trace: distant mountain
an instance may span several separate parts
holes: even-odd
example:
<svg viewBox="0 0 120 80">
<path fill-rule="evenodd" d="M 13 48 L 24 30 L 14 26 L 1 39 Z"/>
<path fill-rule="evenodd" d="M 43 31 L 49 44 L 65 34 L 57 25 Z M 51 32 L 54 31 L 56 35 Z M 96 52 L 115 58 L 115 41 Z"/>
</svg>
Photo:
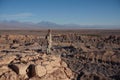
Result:
<svg viewBox="0 0 120 80">
<path fill-rule="evenodd" d="M 85 25 L 71 24 L 57 24 L 52 22 L 46 21 L 42 21 L 38 23 L 26 22 L 12 21 L 1 21 L 0 24 L 0 29 L 120 29 L 120 25 Z"/>
<path fill-rule="evenodd" d="M 35 24 L 30 22 L 25 22 L 11 21 L 2 21 L 4 22 L 0 22 L 0 29 L 31 29 L 39 27 Z"/>
<path fill-rule="evenodd" d="M 46 21 L 42 21 L 38 23 L 38 25 L 43 26 L 59 26 L 55 23 Z"/>
<path fill-rule="evenodd" d="M 59 28 L 61 25 L 54 23 L 46 21 L 42 21 L 38 23 L 34 24 L 36 23 L 29 22 L 25 22 L 11 21 L 1 21 L 0 24 L 0 29 L 42 29 L 55 28 Z"/>
</svg>

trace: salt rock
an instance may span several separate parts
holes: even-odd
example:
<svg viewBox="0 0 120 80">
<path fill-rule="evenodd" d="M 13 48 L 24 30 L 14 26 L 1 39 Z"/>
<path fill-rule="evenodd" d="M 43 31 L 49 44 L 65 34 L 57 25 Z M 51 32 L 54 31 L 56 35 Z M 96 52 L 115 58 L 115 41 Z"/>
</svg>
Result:
<svg viewBox="0 0 120 80">
<path fill-rule="evenodd" d="M 46 74 L 44 78 L 43 76 L 40 80 L 56 80 L 56 76 L 55 78 L 54 76 L 50 74 Z"/>
<path fill-rule="evenodd" d="M 10 72 L 7 72 L 3 75 L 0 76 L 0 80 L 19 80 L 16 78 L 18 78 L 16 73 L 12 71 L 8 71 Z"/>
<path fill-rule="evenodd" d="M 59 68 L 61 60 L 60 57 L 53 56 L 51 57 L 52 61 L 50 62 L 52 66 L 55 66 L 53 67 L 58 66 Z"/>
<path fill-rule="evenodd" d="M 38 65 L 35 66 L 36 75 L 38 75 L 40 77 L 44 76 L 46 74 L 46 70 L 44 66 Z"/>
<path fill-rule="evenodd" d="M 28 80 L 42 80 L 38 77 L 33 77 Z"/>
<path fill-rule="evenodd" d="M 51 56 L 50 55 L 51 59 L 55 60 L 57 62 L 61 61 L 61 60 L 60 56 L 56 56 L 52 55 Z"/>
<path fill-rule="evenodd" d="M 56 61 L 51 61 L 50 64 L 54 67 L 59 67 L 60 66 L 60 62 L 59 62 L 55 60 Z"/>
<path fill-rule="evenodd" d="M 9 69 L 7 66 L 4 66 L 0 67 L 0 75 L 1 75 L 6 72 L 10 70 Z"/>
<path fill-rule="evenodd" d="M 45 58 L 48 56 L 45 54 L 43 54 L 42 57 Z"/>
<path fill-rule="evenodd" d="M 21 60 L 23 62 L 27 62 L 28 61 L 28 57 L 22 57 Z"/>
<path fill-rule="evenodd" d="M 119 57 L 118 59 L 116 55 L 113 55 L 111 58 L 111 59 L 113 62 L 117 62 L 118 61 L 119 63 Z"/>
<path fill-rule="evenodd" d="M 26 71 L 29 65 L 23 64 L 14 64 L 10 65 L 10 68 L 13 68 L 11 69 L 17 73 L 17 74 L 21 75 L 26 76 Z"/>
<path fill-rule="evenodd" d="M 69 68 L 65 68 L 64 71 L 69 79 L 73 77 L 73 73 L 72 72 Z"/>
<path fill-rule="evenodd" d="M 5 56 L 0 59 L 0 65 L 4 64 L 8 64 L 16 58 L 16 56 L 14 55 L 7 55 Z"/>
<path fill-rule="evenodd" d="M 32 57 L 27 55 L 27 56 L 21 58 L 21 61 L 26 62 L 27 62 L 34 59 L 32 55 Z"/>
<path fill-rule="evenodd" d="M 59 69 L 58 69 L 51 74 L 52 75 L 57 78 L 55 79 L 57 80 L 65 80 L 67 77 L 64 71 L 65 70 Z"/>
<path fill-rule="evenodd" d="M 46 67 L 47 73 L 53 73 L 56 69 L 57 71 L 58 67 L 54 67 L 51 65 L 47 65 Z"/>
<path fill-rule="evenodd" d="M 53 68 L 53 64 L 52 66 L 50 61 L 45 61 L 41 64 L 44 66 L 45 66 L 47 73 L 50 73 L 55 72 L 53 71 L 57 69 L 54 67 Z"/>
<path fill-rule="evenodd" d="M 61 66 L 63 67 L 67 67 L 67 64 L 63 61 L 61 61 Z"/>
<path fill-rule="evenodd" d="M 16 47 L 15 48 L 20 46 L 18 45 L 20 44 L 15 43 L 17 44 L 13 44 L 12 47 Z"/>
</svg>

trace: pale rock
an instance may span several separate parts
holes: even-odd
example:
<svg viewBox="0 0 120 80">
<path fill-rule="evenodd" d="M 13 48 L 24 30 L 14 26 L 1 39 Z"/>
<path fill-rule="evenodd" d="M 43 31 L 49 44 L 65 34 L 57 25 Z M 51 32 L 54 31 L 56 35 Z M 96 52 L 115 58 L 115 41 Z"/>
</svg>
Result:
<svg viewBox="0 0 120 80">
<path fill-rule="evenodd" d="M 7 64 L 8 64 L 16 58 L 16 56 L 14 55 L 5 55 L 7 56 L 3 56 L 1 59 L 0 57 L 0 65 Z"/>
<path fill-rule="evenodd" d="M 53 73 L 56 69 L 57 71 L 58 67 L 54 67 L 51 65 L 47 65 L 46 67 L 47 73 Z"/>
<path fill-rule="evenodd" d="M 51 74 L 52 75 L 57 78 L 55 79 L 57 80 L 63 80 L 67 78 L 67 77 L 64 71 L 60 69 L 58 69 Z"/>
<path fill-rule="evenodd" d="M 51 61 L 50 63 L 53 67 L 57 67 L 55 66 L 59 67 L 60 66 L 60 62 L 59 62 L 55 60 L 56 61 Z"/>
<path fill-rule="evenodd" d="M 56 62 L 60 62 L 61 60 L 61 58 L 59 57 L 57 57 L 53 55 L 52 54 L 51 59 L 52 59 L 56 61 Z"/>
<path fill-rule="evenodd" d="M 53 71 L 53 67 L 49 61 L 45 61 L 41 64 L 44 66 L 45 66 L 47 73 L 52 73 Z"/>
<path fill-rule="evenodd" d="M 19 47 L 19 44 L 16 43 L 12 45 L 12 47 L 16 47 L 14 48 Z"/>
<path fill-rule="evenodd" d="M 20 60 L 22 61 L 20 62 L 27 62 L 28 60 L 28 58 L 24 57 L 23 56 Z"/>
<path fill-rule="evenodd" d="M 50 63 L 53 67 L 58 66 L 59 68 L 61 60 L 60 57 L 52 56 L 51 57 L 52 61 Z"/>
<path fill-rule="evenodd" d="M 34 59 L 35 58 L 27 55 L 26 56 L 21 58 L 22 63 L 23 62 L 27 62 Z"/>
<path fill-rule="evenodd" d="M 43 76 L 40 80 L 56 80 L 56 76 L 55 78 L 54 76 L 50 74 L 46 74 L 44 78 Z"/>
<path fill-rule="evenodd" d="M 26 76 L 26 71 L 29 65 L 25 64 L 13 64 L 9 67 L 18 74 L 24 76 Z"/>
<path fill-rule="evenodd" d="M 50 64 L 50 61 L 45 61 L 41 63 L 43 64 L 41 65 L 45 66 Z"/>
<path fill-rule="evenodd" d="M 29 80 L 42 80 L 40 78 L 35 76 L 35 77 L 30 78 Z"/>
<path fill-rule="evenodd" d="M 5 74 L 0 76 L 0 80 L 18 80 L 17 74 L 12 71 L 10 71 L 6 73 Z"/>
<path fill-rule="evenodd" d="M 0 67 L 0 75 L 1 75 L 6 72 L 10 70 L 9 69 L 7 66 L 4 66 Z"/>
<path fill-rule="evenodd" d="M 43 54 L 42 57 L 43 58 L 45 59 L 47 56 L 46 54 Z"/>
<path fill-rule="evenodd" d="M 64 68 L 64 72 L 65 72 L 67 77 L 70 79 L 74 76 L 73 75 L 72 71 L 68 68 Z"/>
<path fill-rule="evenodd" d="M 38 65 L 35 66 L 36 75 L 38 75 L 40 77 L 44 76 L 46 74 L 46 70 L 44 66 Z"/>
<path fill-rule="evenodd" d="M 62 62 L 60 63 L 62 67 L 68 67 L 66 63 L 64 61 L 60 61 Z"/>
<path fill-rule="evenodd" d="M 35 64 L 41 64 L 42 62 L 42 60 L 37 60 L 36 59 Z"/>
</svg>

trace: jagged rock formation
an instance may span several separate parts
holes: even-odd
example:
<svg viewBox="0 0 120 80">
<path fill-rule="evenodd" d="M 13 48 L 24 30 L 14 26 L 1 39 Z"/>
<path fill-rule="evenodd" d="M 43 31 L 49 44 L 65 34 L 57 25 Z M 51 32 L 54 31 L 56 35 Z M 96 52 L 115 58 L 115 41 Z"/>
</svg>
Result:
<svg viewBox="0 0 120 80">
<path fill-rule="evenodd" d="M 34 35 L 12 34 L 4 34 L 0 35 L 0 80 L 120 80 L 120 37 L 117 33 L 117 35 L 108 35 L 88 34 L 81 34 L 78 32 L 65 32 L 57 33 L 53 31 L 52 40 L 52 44 L 53 46 L 51 50 L 51 55 L 46 55 L 47 41 L 45 38 L 46 32 L 44 36 L 40 36 L 35 34 Z"/>
<path fill-rule="evenodd" d="M 18 54 L 20 55 L 22 56 L 20 58 L 20 56 L 19 57 L 17 53 L 13 55 L 17 57 L 13 59 L 11 57 L 10 62 L 6 63 L 7 62 L 3 63 L 6 65 L 0 65 L 1 66 L 0 69 L 0 80 L 22 80 L 20 79 L 25 80 L 70 80 L 74 77 L 72 72 L 68 67 L 66 63 L 60 59 L 60 57 L 52 55 L 40 54 L 30 54 L 32 55 L 28 54 Z M 21 59 L 26 57 L 30 58 L 28 59 L 23 61 L 23 59 Z M 6 53 L 6 55 L 8 58 L 12 55 L 7 55 Z M 5 56 L 1 57 L 4 58 L 4 57 Z"/>
<path fill-rule="evenodd" d="M 120 69 L 120 62 L 119 57 L 120 59 L 120 54 L 118 53 L 108 51 L 102 52 L 104 51 L 100 52 L 93 52 L 95 53 L 91 52 L 93 53 L 84 52 L 83 50 L 79 50 L 73 50 L 73 46 L 71 49 L 76 52 L 73 52 L 71 53 L 73 54 L 69 53 L 65 55 L 66 54 L 62 54 L 62 58 L 68 65 L 71 70 L 77 74 L 76 77 L 77 80 L 86 80 L 90 78 L 91 77 L 86 78 L 86 77 L 84 79 L 84 76 L 91 76 L 93 78 L 89 80 L 104 80 L 102 79 L 107 80 L 112 80 L 113 76 L 117 76 L 118 77 L 113 79 L 118 80 L 120 79 L 120 73 L 119 75 Z M 79 51 L 77 53 L 76 51 L 78 51 Z M 95 76 L 97 77 L 94 77 Z"/>
</svg>

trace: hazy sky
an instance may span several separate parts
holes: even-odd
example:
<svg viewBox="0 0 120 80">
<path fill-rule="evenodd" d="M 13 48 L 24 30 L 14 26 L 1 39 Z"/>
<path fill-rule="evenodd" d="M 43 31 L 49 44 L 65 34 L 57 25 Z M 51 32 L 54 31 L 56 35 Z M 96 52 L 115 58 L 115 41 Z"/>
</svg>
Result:
<svg viewBox="0 0 120 80">
<path fill-rule="evenodd" d="M 72 23 L 77 24 L 94 25 L 98 24 L 96 25 L 120 25 L 120 0 L 0 0 L 0 20 L 15 20 L 24 22 L 32 22 L 49 21 L 54 22 L 60 24 L 65 24 Z"/>
</svg>

